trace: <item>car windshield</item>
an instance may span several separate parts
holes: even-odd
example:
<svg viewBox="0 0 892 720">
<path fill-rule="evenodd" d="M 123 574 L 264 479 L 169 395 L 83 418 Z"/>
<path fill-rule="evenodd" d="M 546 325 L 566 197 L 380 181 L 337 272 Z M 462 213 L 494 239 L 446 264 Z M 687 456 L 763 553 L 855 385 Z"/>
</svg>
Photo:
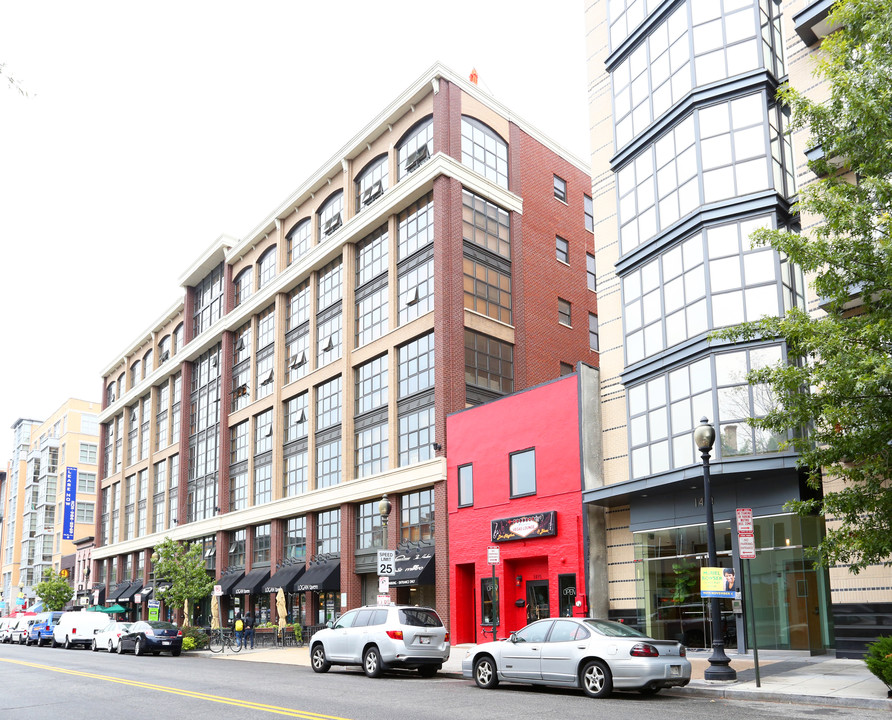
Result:
<svg viewBox="0 0 892 720">
<path fill-rule="evenodd" d="M 439 617 L 434 611 L 425 609 L 415 608 L 408 608 L 399 610 L 400 622 L 404 625 L 426 627 L 441 627 L 442 625 Z"/>
<path fill-rule="evenodd" d="M 649 637 L 630 626 L 624 624 L 611 621 L 592 619 L 585 619 L 586 624 L 602 635 L 614 637 Z"/>
</svg>

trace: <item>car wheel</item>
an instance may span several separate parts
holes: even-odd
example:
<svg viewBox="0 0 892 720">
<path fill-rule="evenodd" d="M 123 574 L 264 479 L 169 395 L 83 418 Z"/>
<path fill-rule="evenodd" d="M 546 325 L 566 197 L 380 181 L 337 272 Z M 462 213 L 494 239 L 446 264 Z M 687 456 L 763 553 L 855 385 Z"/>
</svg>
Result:
<svg viewBox="0 0 892 720">
<path fill-rule="evenodd" d="M 96 642 L 95 638 L 94 638 L 91 643 L 91 649 L 94 653 L 98 651 L 98 646 Z"/>
<path fill-rule="evenodd" d="M 418 668 L 419 672 L 421 676 L 427 678 L 434 677 L 441 668 L 437 665 L 426 665 Z"/>
<path fill-rule="evenodd" d="M 363 655 L 363 668 L 367 677 L 374 678 L 380 676 L 383 669 L 381 660 L 380 653 L 377 647 L 373 646 L 367 649 Z"/>
<path fill-rule="evenodd" d="M 107 650 L 110 653 L 114 652 L 116 648 L 115 647 L 112 640 L 110 639 L 109 638 Z"/>
<path fill-rule="evenodd" d="M 67 650 L 72 648 L 71 643 L 69 636 L 66 636 L 63 647 Z"/>
<path fill-rule="evenodd" d="M 311 666 L 314 671 L 318 673 L 325 673 L 330 669 L 331 663 L 327 661 L 325 654 L 324 648 L 321 644 L 317 644 L 313 646 L 311 653 Z"/>
<path fill-rule="evenodd" d="M 475 661 L 473 671 L 474 680 L 478 687 L 485 689 L 491 689 L 496 687 L 499 683 L 495 663 L 489 655 L 485 655 Z"/>
<path fill-rule="evenodd" d="M 119 641 L 117 645 L 117 653 L 120 654 L 124 654 L 124 650 L 122 641 L 119 640 Z"/>
<path fill-rule="evenodd" d="M 43 643 L 43 640 L 42 635 L 38 635 L 37 639 L 36 639 L 35 643 L 37 647 L 41 647 Z"/>
<path fill-rule="evenodd" d="M 136 638 L 134 646 L 134 653 L 136 656 L 140 656 L 144 654 L 144 650 L 141 642 L 139 638 Z"/>
<path fill-rule="evenodd" d="M 612 677 L 609 668 L 602 661 L 596 660 L 592 660 L 583 667 L 580 677 L 583 690 L 589 697 L 596 698 L 601 698 L 609 696 L 612 690 Z"/>
<path fill-rule="evenodd" d="M 28 648 L 32 644 L 31 641 L 30 636 L 27 636 L 24 641 L 24 643 Z"/>
</svg>

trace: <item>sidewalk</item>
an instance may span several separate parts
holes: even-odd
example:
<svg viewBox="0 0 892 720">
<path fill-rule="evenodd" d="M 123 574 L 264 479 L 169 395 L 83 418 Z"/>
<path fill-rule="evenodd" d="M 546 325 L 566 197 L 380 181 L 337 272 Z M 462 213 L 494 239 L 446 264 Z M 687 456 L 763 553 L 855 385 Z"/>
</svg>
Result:
<svg viewBox="0 0 892 720">
<path fill-rule="evenodd" d="M 892 711 L 892 699 L 888 698 L 886 686 L 869 671 L 862 660 L 839 659 L 832 655 L 812 656 L 805 653 L 776 651 L 761 651 L 759 655 L 760 687 L 756 687 L 753 655 L 738 655 L 730 651 L 731 665 L 738 673 L 738 682 L 729 685 L 703 680 L 703 672 L 708 666 L 709 651 L 693 651 L 687 654 L 692 666 L 692 681 L 686 688 L 662 690 L 662 694 L 680 697 L 689 696 L 874 709 Z M 300 665 L 309 667 L 309 647 L 295 648 L 258 648 L 234 654 L 226 652 L 217 655 L 203 650 L 192 654 L 222 660 Z M 461 663 L 471 645 L 454 646 L 440 674 L 461 678 Z"/>
</svg>

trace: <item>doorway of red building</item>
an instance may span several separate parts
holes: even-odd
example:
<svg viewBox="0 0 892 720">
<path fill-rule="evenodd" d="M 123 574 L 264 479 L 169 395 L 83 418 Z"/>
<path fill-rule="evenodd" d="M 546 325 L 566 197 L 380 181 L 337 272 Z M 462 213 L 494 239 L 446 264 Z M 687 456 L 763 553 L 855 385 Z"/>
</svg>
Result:
<svg viewBox="0 0 892 720">
<path fill-rule="evenodd" d="M 528 624 L 536 620 L 542 619 L 550 617 L 549 590 L 549 582 L 545 580 L 526 581 L 526 599 L 527 621 Z"/>
</svg>

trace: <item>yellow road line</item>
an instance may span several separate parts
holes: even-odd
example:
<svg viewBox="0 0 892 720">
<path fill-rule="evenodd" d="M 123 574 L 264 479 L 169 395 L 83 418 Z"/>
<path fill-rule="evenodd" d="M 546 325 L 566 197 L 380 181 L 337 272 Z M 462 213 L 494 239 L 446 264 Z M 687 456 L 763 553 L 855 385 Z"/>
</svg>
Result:
<svg viewBox="0 0 892 720">
<path fill-rule="evenodd" d="M 0 662 L 4 662 L 28 667 L 81 677 L 94 679 L 151 690 L 225 704 L 287 716 L 301 718 L 308 720 L 347 720 L 339 717 L 246 701 L 214 695 L 120 678 L 73 670 L 4 658 L 0 658 Z"/>
</svg>

